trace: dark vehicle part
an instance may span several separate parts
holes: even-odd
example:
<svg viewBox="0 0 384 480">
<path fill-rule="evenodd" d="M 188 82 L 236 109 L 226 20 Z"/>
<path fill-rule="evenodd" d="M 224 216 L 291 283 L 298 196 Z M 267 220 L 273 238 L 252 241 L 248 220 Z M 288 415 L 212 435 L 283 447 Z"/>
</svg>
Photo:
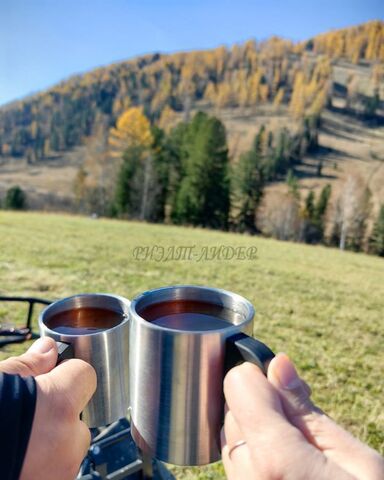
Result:
<svg viewBox="0 0 384 480">
<path fill-rule="evenodd" d="M 27 303 L 28 305 L 26 324 L 25 327 L 17 327 L 11 324 L 0 324 L 0 347 L 13 343 L 20 343 L 32 339 L 38 338 L 39 335 L 32 332 L 32 325 L 33 313 L 35 304 L 48 305 L 52 302 L 49 300 L 33 297 L 22 297 L 0 296 L 0 302 L 10 302 Z"/>
</svg>

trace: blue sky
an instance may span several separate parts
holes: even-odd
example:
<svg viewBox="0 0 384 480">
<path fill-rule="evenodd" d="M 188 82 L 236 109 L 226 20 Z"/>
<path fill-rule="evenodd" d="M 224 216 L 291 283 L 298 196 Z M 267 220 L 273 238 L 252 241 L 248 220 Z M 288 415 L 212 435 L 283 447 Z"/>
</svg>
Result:
<svg viewBox="0 0 384 480">
<path fill-rule="evenodd" d="M 156 51 L 169 52 L 199 48 L 209 48 L 224 44 L 228 45 L 250 38 L 262 39 L 275 34 L 296 40 L 308 38 L 318 33 L 375 19 L 383 18 L 384 5 L 382 0 L 321 0 L 316 2 L 307 0 L 106 0 L 0 0 L 0 105 L 47 87 L 73 74 L 83 72 L 98 66 L 125 59 L 139 54 Z"/>
</svg>

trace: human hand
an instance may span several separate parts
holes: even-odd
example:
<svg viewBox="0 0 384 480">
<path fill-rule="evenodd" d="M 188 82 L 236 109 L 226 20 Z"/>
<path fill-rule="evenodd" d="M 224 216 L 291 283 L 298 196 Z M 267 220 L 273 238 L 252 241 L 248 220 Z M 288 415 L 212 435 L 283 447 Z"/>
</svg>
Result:
<svg viewBox="0 0 384 480">
<path fill-rule="evenodd" d="M 90 432 L 85 423 L 80 420 L 80 414 L 92 396 L 96 388 L 96 375 L 94 369 L 87 363 L 81 360 L 73 359 L 64 362 L 55 367 L 57 360 L 57 349 L 55 341 L 47 336 L 36 341 L 25 354 L 0 362 L 0 372 L 35 377 L 37 392 L 36 406 L 32 429 L 21 473 L 20 480 L 73 480 L 77 475 L 80 465 L 88 450 L 91 438 Z"/>
<path fill-rule="evenodd" d="M 270 362 L 267 379 L 255 365 L 245 363 L 232 369 L 227 375 L 224 381 L 224 391 L 228 408 L 225 417 L 225 422 L 222 434 L 222 456 L 225 469 L 229 480 L 255 479 L 260 480 L 352 480 L 384 480 L 384 459 L 374 450 L 362 443 L 335 423 L 310 401 L 310 389 L 306 383 L 299 378 L 293 364 L 285 354 L 279 354 Z"/>
</svg>

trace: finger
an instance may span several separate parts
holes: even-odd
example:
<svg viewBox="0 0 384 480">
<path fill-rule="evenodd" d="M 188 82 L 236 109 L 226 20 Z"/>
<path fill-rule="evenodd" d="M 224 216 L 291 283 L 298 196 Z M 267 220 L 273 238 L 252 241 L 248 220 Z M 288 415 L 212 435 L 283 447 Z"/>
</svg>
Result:
<svg viewBox="0 0 384 480">
<path fill-rule="evenodd" d="M 55 367 L 57 360 L 57 347 L 55 341 L 48 337 L 42 337 L 32 344 L 32 345 L 26 353 L 16 357 L 11 357 L 4 361 L 0 362 L 0 371 L 5 373 L 18 374 L 24 377 L 41 375 L 50 371 Z"/>
<path fill-rule="evenodd" d="M 93 395 L 96 389 L 97 380 L 95 371 L 91 365 L 84 361 L 77 359 L 71 359 L 61 363 L 47 375 L 49 381 L 53 383 L 55 391 L 59 394 L 63 396 L 63 400 L 68 403 L 68 407 L 73 409 L 75 415 L 79 415 Z"/>
<path fill-rule="evenodd" d="M 242 434 L 231 412 L 227 409 L 225 416 L 225 420 L 223 428 L 221 432 L 222 460 L 229 480 L 233 479 L 248 478 L 254 478 L 254 473 L 250 453 L 247 444 L 239 446 L 233 449 L 236 444 L 242 440 Z"/>
<path fill-rule="evenodd" d="M 308 478 L 298 473 L 302 467 L 301 457 L 305 456 L 311 465 L 322 465 L 323 461 L 322 456 L 315 447 L 309 444 L 301 432 L 288 421 L 284 413 L 281 400 L 277 390 L 270 383 L 258 367 L 247 362 L 230 370 L 224 381 L 224 392 L 230 410 L 241 432 L 241 438 L 246 441 L 252 463 L 257 473 L 257 478 L 283 478 L 289 462 L 290 467 L 297 465 L 297 472 L 293 472 L 292 478 Z M 271 448 L 279 454 L 271 456 Z"/>
<path fill-rule="evenodd" d="M 268 370 L 268 380 L 277 388 L 282 399 L 283 408 L 286 414 L 289 419 L 297 417 L 297 415 L 305 415 L 316 411 L 320 413 L 320 409 L 314 405 L 310 398 L 311 392 L 310 388 L 299 376 L 293 364 L 285 353 L 279 353 L 271 360 Z"/>
<path fill-rule="evenodd" d="M 290 422 L 298 428 L 310 442 L 336 463 L 352 474 L 364 477 L 367 470 L 367 465 L 373 462 L 372 469 L 376 469 L 375 464 L 378 454 L 355 438 L 348 432 L 343 429 L 323 413 L 309 398 L 310 388 L 300 379 L 294 366 L 286 354 L 280 353 L 271 361 L 268 372 L 268 379 L 278 390 L 282 400 L 284 410 Z"/>
<path fill-rule="evenodd" d="M 225 415 L 223 431 L 224 431 L 225 439 L 229 446 L 231 446 L 242 440 L 244 440 L 243 435 L 233 416 L 232 412 L 229 409 Z"/>
<path fill-rule="evenodd" d="M 246 436 L 253 435 L 255 429 L 254 424 L 258 425 L 258 429 L 261 430 L 276 428 L 276 424 L 281 425 L 287 424 L 281 401 L 277 392 L 274 388 L 268 381 L 258 367 L 246 362 L 230 370 L 226 376 L 224 382 L 224 391 L 227 404 L 233 415 L 241 430 Z"/>
</svg>

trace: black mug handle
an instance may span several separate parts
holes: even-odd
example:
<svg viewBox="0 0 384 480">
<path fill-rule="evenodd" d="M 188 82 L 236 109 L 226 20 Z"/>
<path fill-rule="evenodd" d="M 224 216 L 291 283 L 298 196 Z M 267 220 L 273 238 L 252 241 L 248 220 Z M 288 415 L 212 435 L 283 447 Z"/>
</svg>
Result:
<svg viewBox="0 0 384 480">
<path fill-rule="evenodd" d="M 56 366 L 60 363 L 65 360 L 74 358 L 74 352 L 73 345 L 68 343 L 57 341 L 56 342 L 56 343 L 58 351 L 58 356 Z"/>
<path fill-rule="evenodd" d="M 225 366 L 225 374 L 233 367 L 246 361 L 250 362 L 258 366 L 266 376 L 269 363 L 273 359 L 275 355 L 271 349 L 266 345 L 258 340 L 241 332 L 232 336 L 227 339 Z"/>
</svg>

